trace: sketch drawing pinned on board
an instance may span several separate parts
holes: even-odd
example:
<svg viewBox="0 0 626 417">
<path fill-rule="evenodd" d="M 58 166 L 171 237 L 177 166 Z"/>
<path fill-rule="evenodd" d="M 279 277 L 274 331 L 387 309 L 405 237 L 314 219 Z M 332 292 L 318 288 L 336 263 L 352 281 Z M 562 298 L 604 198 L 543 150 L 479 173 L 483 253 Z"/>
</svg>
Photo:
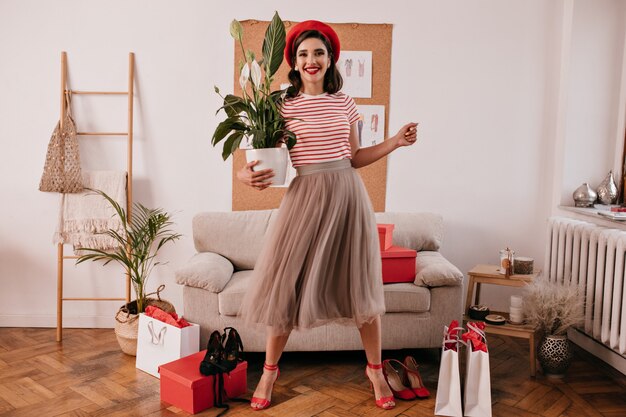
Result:
<svg viewBox="0 0 626 417">
<path fill-rule="evenodd" d="M 360 118 L 358 122 L 359 143 L 360 147 L 367 147 L 375 145 L 382 142 L 384 139 L 385 113 L 385 106 L 381 105 L 357 105 L 357 110 L 359 114 Z"/>
<path fill-rule="evenodd" d="M 351 77 L 352 75 L 352 70 L 351 72 L 352 66 L 352 59 L 346 59 L 344 62 L 345 67 L 345 71 L 346 77 Z"/>
<path fill-rule="evenodd" d="M 370 130 L 373 132 L 378 132 L 378 114 L 372 114 L 371 117 L 371 121 Z"/>
<path fill-rule="evenodd" d="M 372 51 L 341 51 L 341 57 L 338 62 L 337 66 L 343 78 L 343 86 L 342 91 L 346 94 L 354 98 L 372 98 Z"/>
</svg>

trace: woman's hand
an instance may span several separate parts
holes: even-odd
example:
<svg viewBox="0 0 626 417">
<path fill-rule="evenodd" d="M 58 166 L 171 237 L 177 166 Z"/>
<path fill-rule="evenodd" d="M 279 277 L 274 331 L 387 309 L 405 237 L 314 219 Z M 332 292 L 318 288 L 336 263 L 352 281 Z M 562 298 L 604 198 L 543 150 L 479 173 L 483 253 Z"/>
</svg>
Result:
<svg viewBox="0 0 626 417">
<path fill-rule="evenodd" d="M 402 127 L 394 137 L 397 143 L 397 147 L 408 146 L 412 145 L 416 142 L 417 138 L 417 129 L 418 123 L 408 123 Z"/>
<path fill-rule="evenodd" d="M 264 190 L 272 184 L 272 181 L 265 181 L 275 176 L 272 169 L 267 169 L 259 171 L 253 171 L 252 167 L 253 167 L 259 163 L 258 159 L 257 161 L 248 162 L 241 170 L 237 171 L 237 179 L 243 183 L 252 187 L 258 190 Z"/>
</svg>

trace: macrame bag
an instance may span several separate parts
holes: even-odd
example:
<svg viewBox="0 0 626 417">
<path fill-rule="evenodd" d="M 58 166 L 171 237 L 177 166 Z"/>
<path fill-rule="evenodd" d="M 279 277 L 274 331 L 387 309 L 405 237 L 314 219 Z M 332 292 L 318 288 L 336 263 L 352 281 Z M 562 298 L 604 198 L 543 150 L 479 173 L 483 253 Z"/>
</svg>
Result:
<svg viewBox="0 0 626 417">
<path fill-rule="evenodd" d="M 59 120 L 49 142 L 46 157 L 43 174 L 39 186 L 39 190 L 44 192 L 77 193 L 82 192 L 83 188 L 83 184 L 76 127 L 71 115 L 71 102 L 69 94 L 66 94 L 66 113 L 62 128 Z"/>
</svg>

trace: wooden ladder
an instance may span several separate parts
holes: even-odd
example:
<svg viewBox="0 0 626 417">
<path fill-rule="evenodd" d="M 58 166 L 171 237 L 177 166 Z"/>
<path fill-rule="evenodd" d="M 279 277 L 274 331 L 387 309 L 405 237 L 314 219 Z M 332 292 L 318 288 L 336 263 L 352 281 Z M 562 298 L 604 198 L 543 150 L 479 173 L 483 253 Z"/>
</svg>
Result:
<svg viewBox="0 0 626 417">
<path fill-rule="evenodd" d="M 132 212 L 132 172 L 133 150 L 133 110 L 134 88 L 134 53 L 130 51 L 128 61 L 128 91 L 86 91 L 68 90 L 67 85 L 67 55 L 64 50 L 61 54 L 61 113 L 60 121 L 62 130 L 66 112 L 66 95 L 127 95 L 128 109 L 128 132 L 77 132 L 77 135 L 86 136 L 127 136 L 127 166 L 126 205 L 127 219 L 130 224 Z M 126 270 L 126 294 L 125 298 L 63 297 L 64 260 L 78 258 L 78 256 L 64 255 L 64 243 L 57 243 L 57 325 L 56 338 L 57 342 L 62 342 L 63 314 L 63 301 L 124 301 L 128 303 L 130 299 L 130 273 Z"/>
</svg>

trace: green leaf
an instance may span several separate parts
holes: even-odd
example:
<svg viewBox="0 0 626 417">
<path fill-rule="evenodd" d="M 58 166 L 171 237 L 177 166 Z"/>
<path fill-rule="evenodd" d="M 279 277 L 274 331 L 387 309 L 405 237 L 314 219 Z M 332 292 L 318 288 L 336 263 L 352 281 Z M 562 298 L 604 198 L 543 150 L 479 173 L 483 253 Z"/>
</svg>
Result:
<svg viewBox="0 0 626 417">
<path fill-rule="evenodd" d="M 218 87 L 216 86 L 214 86 L 214 89 L 217 94 L 220 94 L 220 91 Z"/>
<path fill-rule="evenodd" d="M 230 27 L 230 33 L 232 37 L 236 40 L 242 41 L 241 40 L 243 36 L 243 28 L 241 24 L 236 19 L 231 22 Z"/>
<path fill-rule="evenodd" d="M 296 142 L 296 134 L 288 130 L 284 131 L 285 142 L 287 146 L 288 149 L 290 150 L 295 146 Z"/>
<path fill-rule="evenodd" d="M 265 138 L 266 136 L 264 131 L 260 129 L 256 128 L 258 129 L 252 129 L 251 128 L 250 133 L 252 136 L 252 144 L 254 149 L 266 148 Z"/>
<path fill-rule="evenodd" d="M 219 124 L 214 133 L 212 139 L 212 143 L 214 147 L 219 142 L 232 130 L 233 130 L 236 123 L 240 118 L 234 116 L 233 117 L 229 117 L 225 120 Z"/>
<path fill-rule="evenodd" d="M 251 62 L 255 60 L 255 55 L 253 51 L 251 50 L 247 50 L 245 53 L 247 62 Z"/>
<path fill-rule="evenodd" d="M 272 143 L 277 144 L 283 137 L 283 132 L 279 130 L 275 130 L 272 135 Z"/>
<path fill-rule="evenodd" d="M 233 95 L 227 95 L 224 99 L 224 105 L 217 110 L 216 115 L 220 110 L 224 109 L 228 116 L 229 117 L 233 117 L 238 115 L 242 112 L 245 112 L 247 108 L 246 104 L 243 99 L 237 96 Z"/>
<path fill-rule="evenodd" d="M 280 102 L 285 91 L 286 90 L 278 90 L 271 92 L 270 97 L 275 103 L 276 103 Z"/>
<path fill-rule="evenodd" d="M 269 77 L 272 77 L 276 72 L 282 63 L 285 46 L 285 40 L 286 36 L 284 24 L 276 12 L 271 22 L 266 31 L 262 47 L 263 57 L 266 71 Z"/>
<path fill-rule="evenodd" d="M 270 99 L 268 100 L 269 106 L 271 109 L 273 113 L 271 119 L 276 120 L 282 120 L 282 118 L 280 115 L 279 105 L 280 101 L 280 96 L 276 102 L 275 97 L 273 97 L 273 92 L 271 96 L 270 94 Z"/>
<path fill-rule="evenodd" d="M 223 160 L 225 160 L 233 153 L 237 150 L 242 139 L 245 133 L 238 131 L 236 131 L 228 137 L 229 138 L 225 141 L 222 154 Z"/>
</svg>

